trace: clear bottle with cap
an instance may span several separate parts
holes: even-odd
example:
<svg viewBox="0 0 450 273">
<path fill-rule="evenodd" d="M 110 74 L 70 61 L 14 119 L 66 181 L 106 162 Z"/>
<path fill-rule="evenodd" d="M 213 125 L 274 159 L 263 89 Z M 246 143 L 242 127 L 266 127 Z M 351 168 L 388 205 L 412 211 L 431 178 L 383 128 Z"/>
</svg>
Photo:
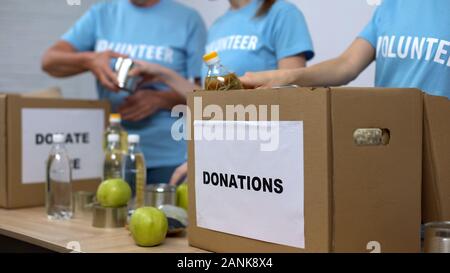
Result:
<svg viewBox="0 0 450 273">
<path fill-rule="evenodd" d="M 128 148 L 127 135 L 128 135 L 126 131 L 121 125 L 121 115 L 117 113 L 111 113 L 109 117 L 109 125 L 106 129 L 105 133 L 104 134 L 104 150 L 106 150 L 108 143 L 107 137 L 111 134 L 115 134 L 119 135 L 119 149 L 124 153 L 126 153 Z"/>
<path fill-rule="evenodd" d="M 235 73 L 231 72 L 225 67 L 221 63 L 220 59 L 217 52 L 214 51 L 203 56 L 204 61 L 208 67 L 208 71 L 205 79 L 204 86 L 205 90 L 214 90 L 221 91 L 232 90 L 236 90 L 243 89 L 243 85 Z"/>
<path fill-rule="evenodd" d="M 146 165 L 144 156 L 140 149 L 139 145 L 140 139 L 139 135 L 131 134 L 128 137 L 128 141 L 129 145 L 127 154 L 124 161 L 124 168 L 125 180 L 130 186 L 132 190 L 132 198 L 129 204 L 129 211 L 131 212 L 136 209 L 145 205 L 145 197 L 146 175 Z"/>
<path fill-rule="evenodd" d="M 104 180 L 118 178 L 123 178 L 123 162 L 124 152 L 120 149 L 119 138 L 119 134 L 109 134 L 107 137 L 108 144 L 104 156 L 104 161 L 103 178 Z"/>
<path fill-rule="evenodd" d="M 61 219 L 63 220 L 72 218 L 73 211 L 72 196 L 72 170 L 69 156 L 64 144 L 65 136 L 62 134 L 53 134 L 52 138 L 53 144 L 47 161 L 46 176 L 46 210 L 49 219 L 57 220 Z"/>
</svg>

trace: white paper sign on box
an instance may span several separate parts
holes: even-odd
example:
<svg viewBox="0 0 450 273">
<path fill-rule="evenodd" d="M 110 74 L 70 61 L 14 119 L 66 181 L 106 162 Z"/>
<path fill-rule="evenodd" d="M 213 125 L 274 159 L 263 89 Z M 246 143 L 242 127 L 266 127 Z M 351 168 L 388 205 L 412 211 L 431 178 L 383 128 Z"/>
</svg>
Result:
<svg viewBox="0 0 450 273">
<path fill-rule="evenodd" d="M 22 111 L 22 183 L 27 184 L 38 183 L 46 180 L 46 164 L 51 147 L 51 135 L 54 133 L 63 133 L 68 137 L 66 145 L 70 158 L 75 161 L 73 164 L 72 178 L 75 180 L 101 178 L 102 176 L 103 152 L 102 148 L 104 127 L 104 111 L 100 109 L 62 109 L 40 108 L 24 108 Z"/>
<path fill-rule="evenodd" d="M 304 175 L 303 140 L 303 121 L 281 121 L 276 123 L 264 122 L 226 121 L 208 121 L 194 120 L 196 218 L 198 227 L 268 242 L 300 248 L 305 248 L 304 227 Z M 249 137 L 258 135 L 261 130 L 265 131 L 269 129 L 278 130 L 278 147 L 272 151 L 265 151 L 261 149 L 266 141 Z M 239 135 L 248 136 L 243 139 L 227 140 L 211 137 L 211 132 L 226 135 L 227 131 Z M 205 132 L 209 132 L 209 136 L 205 137 Z"/>
</svg>

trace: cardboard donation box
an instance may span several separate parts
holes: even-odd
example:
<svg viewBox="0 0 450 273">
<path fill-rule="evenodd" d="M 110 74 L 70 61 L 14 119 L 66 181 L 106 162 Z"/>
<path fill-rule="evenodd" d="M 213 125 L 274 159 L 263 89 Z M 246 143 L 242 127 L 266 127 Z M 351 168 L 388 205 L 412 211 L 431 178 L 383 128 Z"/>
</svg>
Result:
<svg viewBox="0 0 450 273">
<path fill-rule="evenodd" d="M 74 191 L 80 190 L 95 191 L 102 177 L 103 152 L 102 148 L 103 134 L 109 112 L 109 106 L 107 102 L 94 101 L 36 98 L 28 98 L 18 95 L 0 94 L 0 207 L 7 208 L 15 208 L 45 205 L 46 162 L 52 145 L 52 133 L 64 133 L 66 137 L 66 147 L 71 158 L 73 186 Z"/>
<path fill-rule="evenodd" d="M 219 252 L 420 252 L 422 137 L 423 94 L 415 89 L 337 88 L 283 88 L 279 89 L 217 92 L 205 91 L 194 92 L 188 96 L 189 157 L 189 243 L 193 246 Z"/>
<path fill-rule="evenodd" d="M 450 221 L 450 100 L 445 97 L 441 97 L 426 95 L 424 97 L 424 134 L 423 187 L 422 214 L 423 222 L 444 221 Z"/>
</svg>

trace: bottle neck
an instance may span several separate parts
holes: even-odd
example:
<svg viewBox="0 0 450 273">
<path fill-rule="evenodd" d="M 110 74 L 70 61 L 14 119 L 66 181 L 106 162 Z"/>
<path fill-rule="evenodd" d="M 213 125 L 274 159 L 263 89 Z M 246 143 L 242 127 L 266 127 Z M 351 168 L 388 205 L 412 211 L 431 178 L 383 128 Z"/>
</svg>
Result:
<svg viewBox="0 0 450 273">
<path fill-rule="evenodd" d="M 63 143 L 53 143 L 50 153 L 50 155 L 63 154 L 67 154 L 67 149 L 66 151 L 65 144 Z"/>
<path fill-rule="evenodd" d="M 140 143 L 129 143 L 128 146 L 128 152 L 129 154 L 133 154 L 140 153 L 139 144 Z"/>
<path fill-rule="evenodd" d="M 120 127 L 121 126 L 121 122 L 119 121 L 110 121 L 110 127 Z"/>
<path fill-rule="evenodd" d="M 65 147 L 64 143 L 54 143 L 53 146 L 54 149 L 57 150 L 65 149 Z"/>
<path fill-rule="evenodd" d="M 212 63 L 208 65 L 208 68 L 207 77 L 222 76 L 227 73 L 223 66 L 222 66 L 220 62 L 215 62 L 217 63 Z"/>
<path fill-rule="evenodd" d="M 206 62 L 206 64 L 209 68 L 213 67 L 217 67 L 220 66 L 220 62 L 221 63 L 219 58 L 217 57 L 214 58 Z"/>
<path fill-rule="evenodd" d="M 111 150 L 119 149 L 119 142 L 113 141 L 112 141 L 108 143 L 108 148 Z"/>
<path fill-rule="evenodd" d="M 217 63 L 209 64 L 207 65 L 209 70 L 213 69 L 216 69 L 220 67 L 220 63 L 218 61 Z"/>
</svg>

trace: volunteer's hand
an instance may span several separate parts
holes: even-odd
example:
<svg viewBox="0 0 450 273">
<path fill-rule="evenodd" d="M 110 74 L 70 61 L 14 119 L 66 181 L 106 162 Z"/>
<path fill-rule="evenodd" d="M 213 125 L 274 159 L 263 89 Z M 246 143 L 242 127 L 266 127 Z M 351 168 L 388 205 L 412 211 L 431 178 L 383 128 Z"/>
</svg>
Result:
<svg viewBox="0 0 450 273">
<path fill-rule="evenodd" d="M 109 90 L 117 92 L 120 88 L 118 86 L 117 76 L 115 72 L 111 69 L 110 62 L 112 58 L 127 57 L 126 55 L 121 54 L 108 50 L 109 51 L 96 52 L 91 59 L 88 65 L 89 70 L 93 73 L 103 86 Z"/>
<path fill-rule="evenodd" d="M 276 70 L 260 72 L 247 72 L 244 76 L 240 77 L 241 81 L 246 88 L 269 88 L 275 86 L 279 86 L 292 84 L 296 80 L 293 74 L 294 69 L 286 69 L 284 70 Z"/>
<path fill-rule="evenodd" d="M 171 184 L 169 185 L 174 185 L 176 186 L 179 181 L 184 177 L 187 175 L 188 169 L 187 162 L 184 163 L 178 167 L 176 169 L 172 175 L 169 183 Z"/>
<path fill-rule="evenodd" d="M 129 73 L 130 76 L 139 76 L 143 78 L 141 84 L 146 83 L 146 84 L 156 82 L 163 82 L 162 76 L 166 73 L 167 68 L 158 64 L 152 63 L 147 62 L 138 60 L 134 60 L 134 61 L 136 65 Z"/>
<path fill-rule="evenodd" d="M 124 103 L 119 107 L 118 112 L 120 113 L 123 120 L 134 121 L 138 121 L 150 116 L 156 112 L 161 109 L 164 103 L 164 99 L 161 95 L 161 93 L 156 91 L 145 89 L 141 89 L 132 95 L 127 97 Z"/>
</svg>

